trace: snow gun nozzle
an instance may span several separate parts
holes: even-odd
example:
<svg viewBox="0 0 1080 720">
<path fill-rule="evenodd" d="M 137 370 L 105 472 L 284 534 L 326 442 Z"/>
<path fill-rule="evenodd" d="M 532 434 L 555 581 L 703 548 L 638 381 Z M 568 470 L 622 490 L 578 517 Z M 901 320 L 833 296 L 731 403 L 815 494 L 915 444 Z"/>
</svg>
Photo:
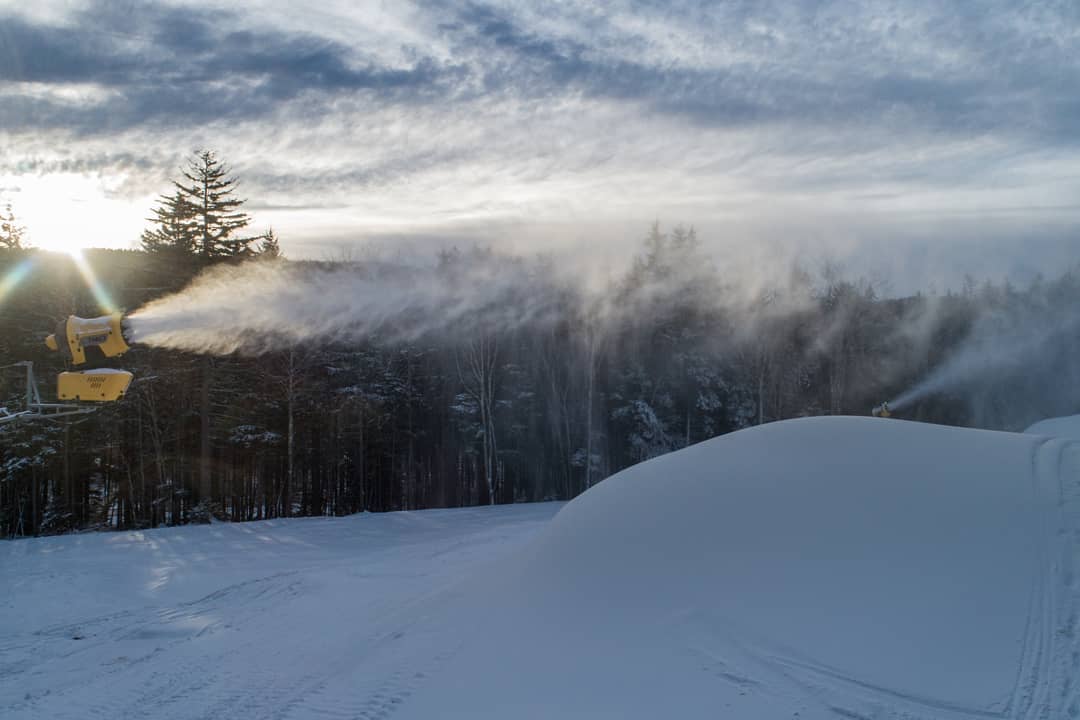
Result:
<svg viewBox="0 0 1080 720">
<path fill-rule="evenodd" d="M 872 415 L 875 417 L 879 417 L 886 418 L 891 417 L 892 414 L 889 408 L 888 402 L 884 402 L 878 406 L 877 406 L 872 409 Z"/>
</svg>

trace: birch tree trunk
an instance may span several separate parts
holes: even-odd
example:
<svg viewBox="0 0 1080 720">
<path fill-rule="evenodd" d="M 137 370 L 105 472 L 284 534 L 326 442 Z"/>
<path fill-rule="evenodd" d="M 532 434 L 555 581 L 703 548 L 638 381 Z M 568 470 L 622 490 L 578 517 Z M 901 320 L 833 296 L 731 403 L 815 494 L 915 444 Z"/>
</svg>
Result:
<svg viewBox="0 0 1080 720">
<path fill-rule="evenodd" d="M 459 363 L 459 374 L 466 392 L 475 400 L 480 417 L 481 437 L 481 467 L 484 477 L 483 488 L 488 496 L 479 498 L 479 504 L 496 504 L 496 461 L 497 451 L 494 414 L 495 404 L 496 369 L 498 354 L 498 342 L 494 335 L 481 334 L 477 338 L 470 342 L 464 350 L 464 369 Z"/>
</svg>

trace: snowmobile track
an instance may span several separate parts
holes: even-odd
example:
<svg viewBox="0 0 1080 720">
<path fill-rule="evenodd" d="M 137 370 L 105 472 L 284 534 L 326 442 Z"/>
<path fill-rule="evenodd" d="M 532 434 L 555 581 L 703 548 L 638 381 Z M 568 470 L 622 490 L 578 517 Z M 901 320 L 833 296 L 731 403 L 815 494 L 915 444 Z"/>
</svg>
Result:
<svg viewBox="0 0 1080 720">
<path fill-rule="evenodd" d="M 1074 570 L 1080 550 L 1080 494 L 1077 489 L 1080 444 L 1057 438 L 1040 438 L 1032 449 L 1032 482 L 1038 520 L 1035 541 L 1038 551 L 1038 575 L 1033 585 L 1018 678 L 1006 710 L 1006 716 L 1012 720 L 1076 717 L 1074 679 L 1080 670 L 1080 654 L 1076 634 L 1078 597 Z"/>
</svg>

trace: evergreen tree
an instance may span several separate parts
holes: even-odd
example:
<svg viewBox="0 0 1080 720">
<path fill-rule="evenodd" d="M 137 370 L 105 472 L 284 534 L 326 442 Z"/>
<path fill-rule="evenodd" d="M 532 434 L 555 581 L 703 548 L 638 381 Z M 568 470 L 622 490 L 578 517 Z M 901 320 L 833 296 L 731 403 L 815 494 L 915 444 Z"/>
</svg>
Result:
<svg viewBox="0 0 1080 720">
<path fill-rule="evenodd" d="M 262 237 L 257 254 L 262 259 L 277 259 L 282 257 L 278 239 L 272 228 Z"/>
<path fill-rule="evenodd" d="M 212 151 L 206 150 L 198 153 L 189 163 L 188 169 L 182 173 L 188 184 L 174 181 L 175 187 L 192 211 L 190 222 L 193 231 L 196 253 L 206 259 L 252 255 L 254 250 L 250 247 L 257 237 L 240 237 L 235 234 L 250 224 L 250 217 L 239 209 L 245 201 L 234 196 L 237 179 L 229 176 L 229 169 L 218 160 Z"/>
<path fill-rule="evenodd" d="M 0 215 L 0 248 L 15 249 L 20 249 L 22 246 L 21 240 L 26 228 L 18 225 L 12 210 L 11 204 L 9 202 L 5 207 L 4 214 Z"/>
<path fill-rule="evenodd" d="M 144 232 L 141 239 L 143 248 L 150 252 L 171 252 L 183 255 L 197 255 L 208 260 L 257 254 L 252 244 L 261 238 L 253 236 L 242 237 L 235 234 L 251 223 L 249 216 L 238 209 L 245 201 L 234 196 L 236 179 L 228 176 L 228 168 L 218 160 L 212 151 L 198 152 L 189 162 L 187 170 L 182 171 L 183 181 L 172 181 L 176 191 L 170 195 L 161 195 L 149 221 L 155 225 Z M 262 238 L 264 244 L 257 250 L 260 254 L 268 250 L 280 254 L 272 232 Z"/>
</svg>

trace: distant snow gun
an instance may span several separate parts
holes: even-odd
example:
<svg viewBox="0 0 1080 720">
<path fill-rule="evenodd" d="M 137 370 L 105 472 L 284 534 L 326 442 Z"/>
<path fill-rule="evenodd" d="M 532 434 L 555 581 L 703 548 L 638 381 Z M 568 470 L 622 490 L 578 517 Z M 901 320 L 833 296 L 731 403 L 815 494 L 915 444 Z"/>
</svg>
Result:
<svg viewBox="0 0 1080 720">
<path fill-rule="evenodd" d="M 872 409 L 872 415 L 875 417 L 888 418 L 892 416 L 892 412 L 890 410 L 888 402 L 884 402 Z"/>
<path fill-rule="evenodd" d="M 94 318 L 84 318 L 70 316 L 59 324 L 55 333 L 46 338 L 45 343 L 51 350 L 59 352 L 75 366 L 83 365 L 89 362 L 94 365 L 107 359 L 122 355 L 130 349 L 122 330 L 122 316 L 118 313 Z M 107 402 L 119 400 L 126 392 L 132 380 L 132 372 L 110 368 L 99 368 L 64 372 L 58 376 L 58 396 L 60 400 Z"/>
</svg>

